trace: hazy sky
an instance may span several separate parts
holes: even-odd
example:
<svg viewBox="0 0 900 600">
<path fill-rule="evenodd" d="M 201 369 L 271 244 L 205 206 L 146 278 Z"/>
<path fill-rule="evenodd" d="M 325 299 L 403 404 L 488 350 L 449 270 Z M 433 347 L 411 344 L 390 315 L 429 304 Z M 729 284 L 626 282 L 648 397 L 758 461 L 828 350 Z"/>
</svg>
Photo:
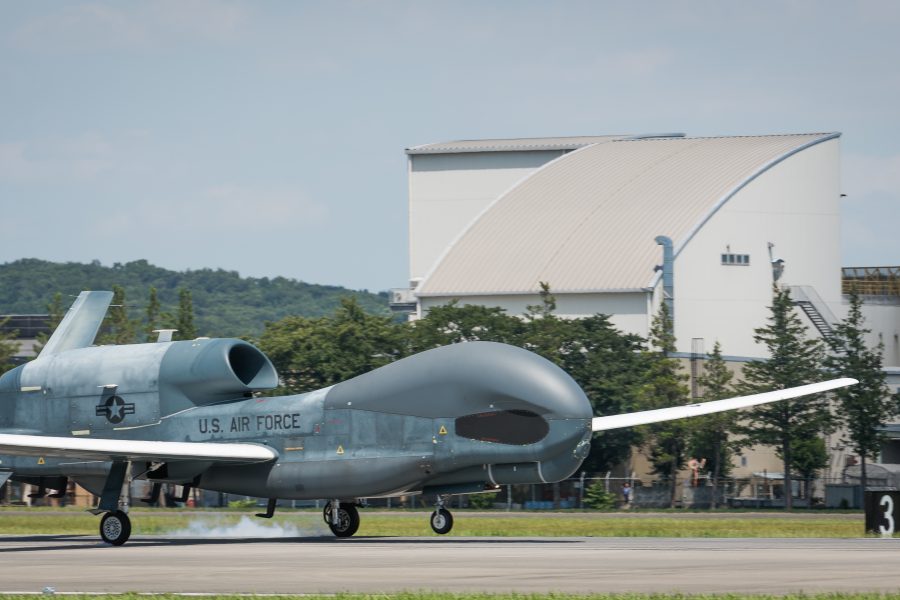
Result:
<svg viewBox="0 0 900 600">
<path fill-rule="evenodd" d="M 526 1 L 308 2 L 27 2 L 0 0 L 0 263 L 23 257 L 113 263 L 143 258 L 171 269 L 219 267 L 254 276 L 281 276 L 379 291 L 407 283 L 406 147 L 454 139 L 680 131 L 692 136 L 843 131 L 843 255 L 845 266 L 900 264 L 900 1 L 530 2 Z"/>
</svg>

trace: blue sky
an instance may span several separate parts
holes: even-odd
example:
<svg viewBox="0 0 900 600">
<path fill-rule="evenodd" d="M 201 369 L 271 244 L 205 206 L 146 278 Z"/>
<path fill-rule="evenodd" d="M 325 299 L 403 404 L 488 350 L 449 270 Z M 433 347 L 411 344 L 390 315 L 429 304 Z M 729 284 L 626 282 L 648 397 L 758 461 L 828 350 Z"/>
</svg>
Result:
<svg viewBox="0 0 900 600">
<path fill-rule="evenodd" d="M 171 269 L 219 267 L 253 276 L 286 276 L 312 282 L 378 290 L 405 285 L 407 276 L 406 147 L 455 139 L 681 131 L 693 136 L 843 131 L 843 257 L 845 266 L 900 265 L 900 1 L 623 2 L 436 1 L 220 2 L 182 0 L 153 2 L 0 2 L 0 263 L 23 257 L 113 263 L 143 258 Z"/>
</svg>

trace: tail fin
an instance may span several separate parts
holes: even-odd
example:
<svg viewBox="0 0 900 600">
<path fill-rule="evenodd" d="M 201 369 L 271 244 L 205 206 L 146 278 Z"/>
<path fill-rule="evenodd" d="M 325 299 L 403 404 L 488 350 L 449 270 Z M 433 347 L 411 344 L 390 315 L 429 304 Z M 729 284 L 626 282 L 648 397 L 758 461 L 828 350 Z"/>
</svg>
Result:
<svg viewBox="0 0 900 600">
<path fill-rule="evenodd" d="M 113 293 L 108 291 L 82 291 L 41 351 L 40 357 L 49 356 L 73 349 L 87 347 L 93 343 L 108 308 L 113 298 Z"/>
</svg>

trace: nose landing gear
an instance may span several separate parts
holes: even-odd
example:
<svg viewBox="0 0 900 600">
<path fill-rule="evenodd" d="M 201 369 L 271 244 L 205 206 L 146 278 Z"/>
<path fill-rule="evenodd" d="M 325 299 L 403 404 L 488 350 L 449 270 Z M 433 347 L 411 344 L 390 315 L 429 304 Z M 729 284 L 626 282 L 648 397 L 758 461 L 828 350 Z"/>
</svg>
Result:
<svg viewBox="0 0 900 600">
<path fill-rule="evenodd" d="M 323 513 L 324 520 L 334 535 L 339 538 L 350 537 L 356 533 L 360 524 L 360 519 L 358 511 L 355 505 L 351 503 L 342 503 L 336 499 L 328 502 L 325 507 Z"/>
<path fill-rule="evenodd" d="M 452 515 L 448 510 L 444 508 L 444 500 L 442 496 L 438 496 L 436 502 L 436 507 L 430 518 L 430 525 L 434 532 L 441 535 L 449 533 L 453 526 L 453 519 Z"/>
</svg>

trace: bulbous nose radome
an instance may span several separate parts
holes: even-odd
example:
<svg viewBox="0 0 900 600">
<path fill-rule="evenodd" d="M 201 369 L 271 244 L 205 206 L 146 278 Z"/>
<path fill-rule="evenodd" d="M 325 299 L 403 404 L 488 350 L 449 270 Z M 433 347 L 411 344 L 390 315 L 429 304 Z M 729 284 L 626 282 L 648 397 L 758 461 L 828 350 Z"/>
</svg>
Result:
<svg viewBox="0 0 900 600">
<path fill-rule="evenodd" d="M 337 385 L 328 394 L 325 405 L 330 408 L 344 408 L 350 403 L 354 409 L 368 410 L 433 418 L 456 417 L 494 410 L 524 410 L 533 412 L 548 420 L 565 419 L 591 419 L 592 411 L 589 401 L 577 383 L 566 373 L 550 361 L 518 347 L 493 342 L 468 342 L 437 348 L 409 357 Z"/>
</svg>

